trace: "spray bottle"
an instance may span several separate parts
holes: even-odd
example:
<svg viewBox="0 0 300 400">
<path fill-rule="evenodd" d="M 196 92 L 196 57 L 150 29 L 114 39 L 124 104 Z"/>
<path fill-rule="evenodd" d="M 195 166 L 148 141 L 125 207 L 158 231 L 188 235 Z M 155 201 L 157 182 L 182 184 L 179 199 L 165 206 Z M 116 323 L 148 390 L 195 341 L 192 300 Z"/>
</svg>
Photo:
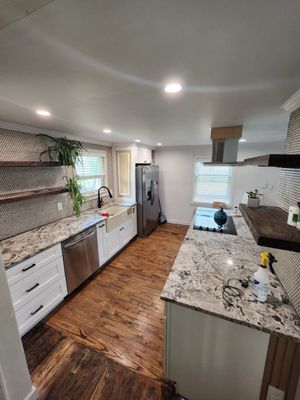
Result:
<svg viewBox="0 0 300 400">
<path fill-rule="evenodd" d="M 267 265 L 269 265 L 270 270 L 272 274 L 276 274 L 273 268 L 273 263 L 277 261 L 271 253 L 267 252 L 260 253 L 261 260 L 260 267 L 257 272 L 254 273 L 252 284 L 252 288 L 253 296 L 260 302 L 265 302 L 267 298 L 269 287 L 269 279 L 267 269 Z"/>
</svg>

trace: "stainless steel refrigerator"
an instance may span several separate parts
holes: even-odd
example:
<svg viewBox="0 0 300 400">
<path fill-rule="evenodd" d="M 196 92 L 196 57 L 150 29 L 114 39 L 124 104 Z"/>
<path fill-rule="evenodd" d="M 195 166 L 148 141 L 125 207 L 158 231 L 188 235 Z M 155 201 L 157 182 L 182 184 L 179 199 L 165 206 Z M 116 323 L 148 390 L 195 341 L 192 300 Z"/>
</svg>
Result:
<svg viewBox="0 0 300 400">
<path fill-rule="evenodd" d="M 154 228 L 158 225 L 160 209 L 159 206 L 159 167 L 154 165 L 140 165 L 136 167 L 136 186 L 137 208 L 138 234 L 139 237 L 144 237 L 149 235 Z"/>
</svg>

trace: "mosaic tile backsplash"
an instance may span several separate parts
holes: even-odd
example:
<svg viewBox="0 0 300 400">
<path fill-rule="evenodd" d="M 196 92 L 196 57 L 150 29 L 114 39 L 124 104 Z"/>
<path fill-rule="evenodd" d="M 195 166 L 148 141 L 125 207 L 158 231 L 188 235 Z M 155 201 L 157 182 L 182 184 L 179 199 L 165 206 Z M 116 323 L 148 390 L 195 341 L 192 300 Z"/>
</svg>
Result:
<svg viewBox="0 0 300 400">
<path fill-rule="evenodd" d="M 37 227 L 46 224 L 50 223 L 62 218 L 72 215 L 72 203 L 69 198 L 67 193 L 54 195 L 28 200 L 4 204 L 0 204 L 0 240 L 10 237 Z M 64 186 L 65 184 L 64 176 L 68 174 L 67 168 L 59 166 L 57 167 L 0 167 L 0 195 L 17 192 L 55 187 Z M 11 130 L 0 129 L 0 161 L 39 161 L 39 155 L 45 148 L 45 140 L 32 134 L 24 133 Z M 90 147 L 107 151 L 108 177 L 109 185 L 112 185 L 111 147 L 92 145 L 88 145 L 89 149 Z M 96 206 L 96 200 L 90 200 L 82 207 L 82 211 Z M 58 201 L 62 203 L 63 207 L 62 211 L 58 211 L 57 206 Z M 48 159 L 44 155 L 43 160 Z"/>
<path fill-rule="evenodd" d="M 300 315 L 300 253 L 278 250 L 274 251 L 274 252 L 279 262 L 275 266 L 276 272 L 283 286 L 287 292 L 298 314 Z M 287 211 L 290 205 L 294 205 L 300 201 L 300 169 L 282 169 L 281 172 L 277 206 Z M 300 154 L 300 107 L 291 114 L 289 123 L 288 132 L 285 148 L 286 154 Z"/>
</svg>

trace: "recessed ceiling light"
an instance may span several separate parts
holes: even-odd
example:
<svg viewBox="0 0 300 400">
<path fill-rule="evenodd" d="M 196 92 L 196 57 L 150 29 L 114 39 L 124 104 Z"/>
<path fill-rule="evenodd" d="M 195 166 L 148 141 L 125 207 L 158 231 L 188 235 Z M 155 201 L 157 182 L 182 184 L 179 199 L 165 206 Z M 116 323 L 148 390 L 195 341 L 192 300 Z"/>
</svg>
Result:
<svg viewBox="0 0 300 400">
<path fill-rule="evenodd" d="M 112 130 L 108 128 L 104 128 L 106 129 L 103 129 L 103 133 L 108 134 L 112 133 Z"/>
<path fill-rule="evenodd" d="M 51 113 L 49 111 L 42 109 L 38 109 L 37 111 L 36 109 L 36 114 L 38 114 L 40 116 L 45 116 L 43 117 L 51 116 Z"/>
<path fill-rule="evenodd" d="M 239 142 L 246 142 L 246 139 L 239 139 Z"/>
<path fill-rule="evenodd" d="M 182 85 L 176 82 L 170 82 L 170 83 L 166 85 L 164 89 L 166 93 L 174 94 L 180 92 L 182 89 Z"/>
<path fill-rule="evenodd" d="M 163 143 L 159 142 L 158 141 L 157 146 L 162 146 L 162 144 Z"/>
<path fill-rule="evenodd" d="M 141 141 L 142 140 L 136 139 L 135 142 L 140 143 Z"/>
</svg>

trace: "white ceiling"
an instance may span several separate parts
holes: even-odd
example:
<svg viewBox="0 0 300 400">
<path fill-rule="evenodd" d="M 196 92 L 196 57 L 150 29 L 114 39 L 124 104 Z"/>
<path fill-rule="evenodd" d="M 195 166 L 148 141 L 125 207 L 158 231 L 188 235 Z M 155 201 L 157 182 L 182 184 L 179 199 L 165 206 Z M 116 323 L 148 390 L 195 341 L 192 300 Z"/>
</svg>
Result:
<svg viewBox="0 0 300 400">
<path fill-rule="evenodd" d="M 25 17 L 54 0 L 0 0 L 0 30 L 12 23 Z"/>
<path fill-rule="evenodd" d="M 192 145 L 210 142 L 210 126 L 244 124 L 243 136 L 250 142 L 280 141 L 286 137 L 288 113 L 281 109 L 280 105 L 300 87 L 300 0 L 108 0 L 56 0 L 0 31 L 0 120 L 74 134 L 81 137 L 118 142 L 139 139 L 146 144 L 155 145 L 158 141 L 168 145 Z M 166 95 L 163 91 L 164 83 L 171 78 L 180 79 L 184 86 L 183 92 L 175 96 Z M 41 107 L 49 109 L 54 116 L 42 120 L 33 111 Z M 102 133 L 103 127 L 111 127 L 113 133 L 109 136 Z"/>
</svg>

